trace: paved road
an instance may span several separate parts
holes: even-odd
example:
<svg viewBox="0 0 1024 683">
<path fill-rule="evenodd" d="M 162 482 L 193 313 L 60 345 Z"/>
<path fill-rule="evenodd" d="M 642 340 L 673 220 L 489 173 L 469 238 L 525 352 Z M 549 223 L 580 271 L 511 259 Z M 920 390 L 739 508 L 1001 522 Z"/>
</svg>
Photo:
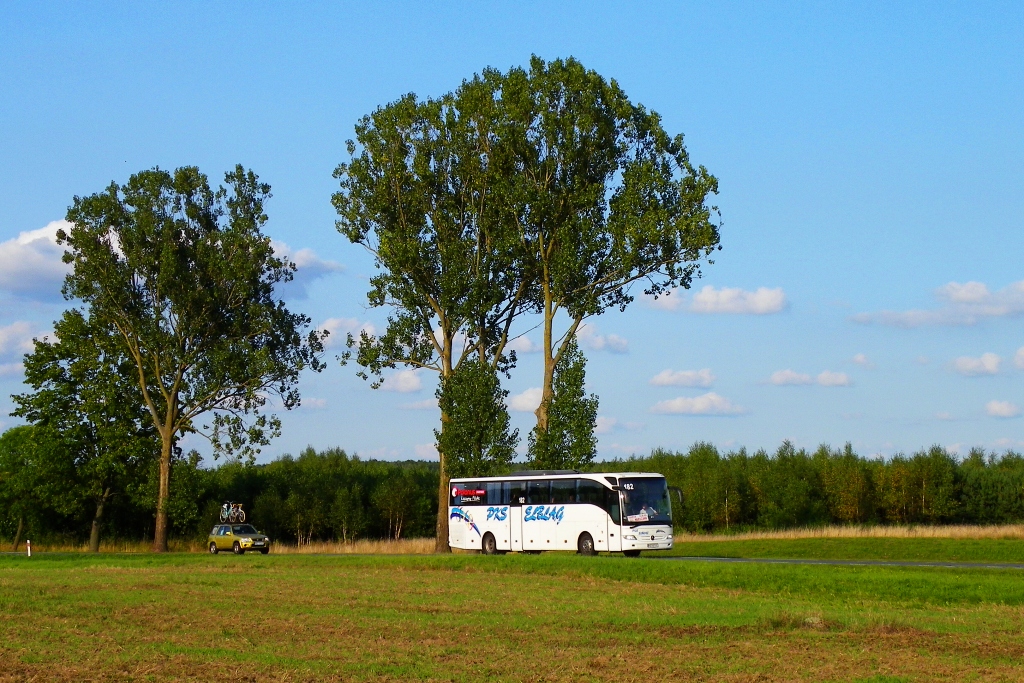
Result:
<svg viewBox="0 0 1024 683">
<path fill-rule="evenodd" d="M 889 566 L 912 567 L 964 568 L 981 569 L 1009 569 L 1024 570 L 1024 564 L 1014 563 L 949 562 L 937 561 L 899 561 L 877 560 L 842 560 L 818 559 L 741 558 L 682 556 L 661 556 L 648 558 L 653 560 L 731 563 L 782 564 L 797 565 L 828 565 L 851 566 Z"/>
</svg>

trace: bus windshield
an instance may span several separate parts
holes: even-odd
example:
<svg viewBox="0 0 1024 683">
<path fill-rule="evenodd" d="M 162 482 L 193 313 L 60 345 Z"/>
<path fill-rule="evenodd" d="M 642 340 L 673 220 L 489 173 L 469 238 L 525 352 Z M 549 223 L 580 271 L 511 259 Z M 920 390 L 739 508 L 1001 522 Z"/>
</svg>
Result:
<svg viewBox="0 0 1024 683">
<path fill-rule="evenodd" d="M 620 478 L 619 483 L 623 501 L 623 522 L 627 524 L 672 524 L 670 500 L 666 480 L 662 478 L 644 478 Z"/>
</svg>

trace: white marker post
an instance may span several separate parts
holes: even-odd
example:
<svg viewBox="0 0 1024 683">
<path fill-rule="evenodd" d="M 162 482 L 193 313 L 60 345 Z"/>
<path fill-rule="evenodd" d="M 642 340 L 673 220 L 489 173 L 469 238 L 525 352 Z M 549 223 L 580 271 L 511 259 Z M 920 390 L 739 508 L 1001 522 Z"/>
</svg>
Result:
<svg viewBox="0 0 1024 683">
<path fill-rule="evenodd" d="M 30 540 L 26 540 L 27 552 L 27 556 L 30 558 L 32 555 L 31 546 L 31 542 Z"/>
</svg>

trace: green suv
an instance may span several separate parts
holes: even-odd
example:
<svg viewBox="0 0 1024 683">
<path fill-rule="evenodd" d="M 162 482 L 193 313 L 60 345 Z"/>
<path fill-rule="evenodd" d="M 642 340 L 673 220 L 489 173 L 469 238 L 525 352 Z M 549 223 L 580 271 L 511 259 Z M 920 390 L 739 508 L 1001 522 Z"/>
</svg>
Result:
<svg viewBox="0 0 1024 683">
<path fill-rule="evenodd" d="M 208 538 L 210 554 L 216 554 L 221 550 L 231 550 L 236 554 L 242 555 L 247 551 L 257 550 L 263 554 L 269 553 L 270 545 L 270 539 L 256 530 L 251 524 L 222 524 L 214 526 Z"/>
</svg>

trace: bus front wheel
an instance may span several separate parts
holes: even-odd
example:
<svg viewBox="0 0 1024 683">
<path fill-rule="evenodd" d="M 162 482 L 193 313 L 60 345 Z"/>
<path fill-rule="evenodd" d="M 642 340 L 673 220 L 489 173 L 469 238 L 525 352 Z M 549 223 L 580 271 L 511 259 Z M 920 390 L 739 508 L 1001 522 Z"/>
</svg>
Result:
<svg viewBox="0 0 1024 683">
<path fill-rule="evenodd" d="M 622 552 L 624 556 L 630 558 L 636 558 L 640 556 L 641 550 L 627 550 Z"/>
<path fill-rule="evenodd" d="M 497 554 L 496 541 L 492 533 L 488 532 L 484 536 L 482 540 L 482 550 L 485 555 L 493 555 Z"/>
<path fill-rule="evenodd" d="M 585 556 L 592 556 L 596 554 L 593 538 L 589 533 L 585 532 L 580 535 L 578 542 L 578 554 Z"/>
</svg>

